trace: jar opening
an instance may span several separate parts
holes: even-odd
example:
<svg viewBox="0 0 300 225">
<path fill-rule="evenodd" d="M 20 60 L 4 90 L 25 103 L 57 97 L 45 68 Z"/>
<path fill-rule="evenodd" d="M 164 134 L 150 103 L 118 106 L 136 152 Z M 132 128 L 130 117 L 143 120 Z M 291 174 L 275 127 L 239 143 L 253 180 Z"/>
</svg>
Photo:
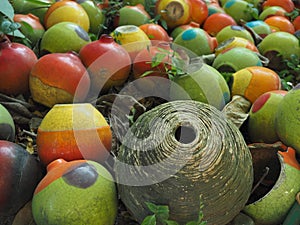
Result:
<svg viewBox="0 0 300 225">
<path fill-rule="evenodd" d="M 179 126 L 175 131 L 175 139 L 179 142 L 183 144 L 188 144 L 194 141 L 196 137 L 196 135 L 195 131 L 192 127 L 186 126 Z"/>
</svg>

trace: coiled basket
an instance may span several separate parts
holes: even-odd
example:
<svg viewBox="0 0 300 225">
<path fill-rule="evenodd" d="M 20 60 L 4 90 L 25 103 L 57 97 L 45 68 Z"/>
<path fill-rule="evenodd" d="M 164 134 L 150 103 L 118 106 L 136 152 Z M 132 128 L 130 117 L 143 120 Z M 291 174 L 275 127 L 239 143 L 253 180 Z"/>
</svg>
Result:
<svg viewBox="0 0 300 225">
<path fill-rule="evenodd" d="M 241 133 L 233 123 L 226 119 L 222 112 L 207 104 L 190 100 L 179 100 L 162 104 L 142 114 L 127 132 L 119 149 L 114 167 L 120 198 L 136 220 L 141 223 L 146 216 L 152 214 L 145 203 L 149 202 L 159 205 L 168 205 L 170 212 L 169 219 L 174 220 L 181 224 L 197 219 L 199 211 L 200 201 L 203 208 L 204 219 L 209 224 L 224 225 L 231 221 L 244 207 L 250 195 L 253 181 L 253 171 L 251 155 Z"/>
</svg>

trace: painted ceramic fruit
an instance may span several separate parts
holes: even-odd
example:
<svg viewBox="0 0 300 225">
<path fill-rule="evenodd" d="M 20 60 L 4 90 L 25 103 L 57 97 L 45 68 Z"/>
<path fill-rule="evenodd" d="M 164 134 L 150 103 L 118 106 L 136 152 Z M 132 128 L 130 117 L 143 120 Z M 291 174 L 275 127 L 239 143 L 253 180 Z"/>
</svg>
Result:
<svg viewBox="0 0 300 225">
<path fill-rule="evenodd" d="M 294 34 L 295 30 L 294 26 L 291 21 L 287 18 L 283 16 L 272 16 L 267 18 L 263 21 L 267 24 L 268 24 L 273 32 L 282 31 L 287 32 L 293 34 Z"/>
<path fill-rule="evenodd" d="M 37 1 L 17 0 L 11 0 L 10 2 L 12 5 L 16 14 L 28 14 L 30 13 L 38 17 L 42 24 L 44 25 L 44 17 L 48 9 L 55 1 L 56 0 L 41 0 Z"/>
<path fill-rule="evenodd" d="M 46 29 L 48 29 L 52 26 L 58 23 L 63 22 L 72 22 L 78 25 L 83 28 L 86 32 L 88 32 L 90 27 L 90 23 L 89 18 L 87 13 L 82 6 L 75 1 L 59 1 L 52 4 L 47 11 L 44 18 L 44 21 Z"/>
<path fill-rule="evenodd" d="M 131 68 L 131 59 L 129 54 L 123 46 L 116 43 L 112 37 L 106 34 L 102 34 L 99 40 L 94 41 L 84 46 L 80 51 L 79 56 L 89 73 L 91 80 L 91 88 L 90 93 L 93 97 L 97 97 L 100 93 L 104 93 L 108 91 L 111 87 L 115 86 L 119 86 L 125 83 L 129 75 Z"/>
<path fill-rule="evenodd" d="M 137 54 L 137 53 L 143 49 L 144 49 L 151 45 L 151 41 L 145 32 L 137 26 L 133 25 L 124 25 L 118 27 L 114 29 L 111 35 L 117 43 L 121 44 L 128 52 L 129 53 L 132 61 Z"/>
<path fill-rule="evenodd" d="M 287 13 L 288 12 L 292 12 L 294 10 L 295 6 L 295 5 L 292 0 L 284 0 L 280 1 L 274 0 L 268 0 L 264 1 L 262 5 L 263 9 L 265 9 L 272 6 L 279 6 L 285 9 Z"/>
<path fill-rule="evenodd" d="M 213 53 L 215 48 L 217 45 L 216 40 L 208 35 L 208 33 L 204 30 L 200 28 L 192 28 L 186 30 L 182 32 L 174 39 L 173 43 L 183 47 L 193 52 L 197 55 L 199 56 Z"/>
<path fill-rule="evenodd" d="M 246 1 L 240 0 L 229 0 L 223 5 L 224 11 L 232 17 L 238 23 L 242 22 L 240 21 L 242 20 L 247 22 L 252 20 L 253 18 L 253 14 L 256 10 L 257 14 L 258 12 L 257 8 L 253 7 L 254 6 Z"/>
<path fill-rule="evenodd" d="M 243 210 L 243 212 L 250 216 L 254 220 L 255 224 L 268 225 L 281 224 L 287 215 L 288 212 L 294 203 L 296 194 L 300 191 L 300 166 L 298 162 L 295 157 L 295 150 L 289 147 L 286 151 L 277 150 L 277 160 L 274 153 L 274 157 L 270 158 L 265 156 L 260 152 L 261 157 L 258 161 L 263 165 L 266 165 L 268 163 L 279 164 L 279 174 L 276 176 L 275 183 L 269 191 L 261 197 L 254 201 L 247 204 Z M 265 155 L 269 150 L 269 153 L 271 149 L 267 149 Z M 262 148 L 257 150 L 264 151 Z M 257 163 L 255 162 L 254 167 L 255 168 Z M 254 154 L 252 158 L 256 158 Z M 251 146 L 250 149 L 251 152 Z"/>
<path fill-rule="evenodd" d="M 0 174 L 1 178 L 0 187 L 0 216 L 15 215 L 21 207 L 23 207 L 32 197 L 35 189 L 39 182 L 42 178 L 44 174 L 43 168 L 42 166 L 34 155 L 32 155 L 19 145 L 15 143 L 8 141 L 4 140 L 0 140 Z"/>
<path fill-rule="evenodd" d="M 188 29 L 193 28 L 200 28 L 200 25 L 199 24 L 192 21 L 190 23 L 182 25 L 177 26 L 177 27 L 172 30 L 171 34 L 170 34 L 173 39 L 173 40 L 182 32 Z"/>
<path fill-rule="evenodd" d="M 205 1 L 201 0 L 189 0 L 191 7 L 191 20 L 199 24 L 200 25 L 202 25 L 205 20 L 207 19 L 208 15 L 208 7 Z"/>
<path fill-rule="evenodd" d="M 243 96 L 247 99 L 253 104 L 257 98 L 266 92 L 276 90 L 281 90 L 281 81 L 279 75 L 274 71 L 268 68 L 260 66 L 251 66 L 239 70 L 232 75 L 232 83 L 230 88 L 231 90 L 231 95 L 239 95 Z"/>
<path fill-rule="evenodd" d="M 300 57 L 300 49 L 299 42 L 298 38 L 294 35 L 287 32 L 279 31 L 270 34 L 265 37 L 257 46 L 261 54 L 268 58 L 269 62 L 268 67 L 275 70 L 281 70 L 283 69 L 285 65 L 282 61 L 283 59 L 290 60 L 292 59 L 293 55 L 297 57 Z"/>
<path fill-rule="evenodd" d="M 220 31 L 224 28 L 228 26 L 237 25 L 237 24 L 233 18 L 229 15 L 225 13 L 215 13 L 207 17 L 203 24 L 203 29 L 210 35 L 215 37 L 218 33 Z"/>
<path fill-rule="evenodd" d="M 29 75 L 32 68 L 38 60 L 33 50 L 23 44 L 11 42 L 8 38 L 4 38 L 0 45 L 0 92 L 4 94 L 10 95 L 29 94 Z"/>
<path fill-rule="evenodd" d="M 287 32 L 278 31 L 270 34 L 261 41 L 258 46 L 257 46 L 261 54 L 267 56 L 270 52 L 274 51 L 278 54 L 279 54 L 285 59 L 291 59 L 291 55 L 293 54 L 299 57 L 300 57 L 300 51 L 299 40 L 293 35 Z"/>
<path fill-rule="evenodd" d="M 287 91 L 283 90 L 277 90 L 273 91 L 270 91 L 263 94 L 258 97 L 253 103 L 249 113 L 248 121 L 247 125 L 248 135 L 252 143 L 253 142 L 274 143 L 280 141 L 275 128 L 275 116 L 277 111 L 278 105 L 282 100 Z"/>
<path fill-rule="evenodd" d="M 280 139 L 285 145 L 293 147 L 296 150 L 297 154 L 300 154 L 300 142 L 298 137 L 299 135 L 299 127 L 300 125 L 298 120 L 299 114 L 299 101 L 298 101 L 300 93 L 300 85 L 298 84 L 291 90 L 285 95 L 283 99 L 278 106 L 278 109 L 276 114 L 275 123 L 276 131 Z"/>
<path fill-rule="evenodd" d="M 261 37 L 263 38 L 265 37 L 272 32 L 271 28 L 270 27 L 266 22 L 259 20 L 251 20 L 253 21 L 246 22 L 245 25 L 246 26 L 250 28 L 257 34 Z"/>
<path fill-rule="evenodd" d="M 187 100 L 177 100 L 162 104 L 140 115 L 137 120 L 131 127 L 132 135 L 126 134 L 118 153 L 118 159 L 114 166 L 119 193 L 122 201 L 135 219 L 140 223 L 146 216 L 151 214 L 145 202 L 149 202 L 159 205 L 169 205 L 170 220 L 174 220 L 180 224 L 185 224 L 189 221 L 198 219 L 199 213 L 199 203 L 203 204 L 203 220 L 209 224 L 222 225 L 229 223 L 240 211 L 244 206 L 250 194 L 253 178 L 252 162 L 250 152 L 241 134 L 236 126 L 227 120 L 221 112 L 214 107 L 197 101 Z"/>
<path fill-rule="evenodd" d="M 233 37 L 231 38 L 226 40 L 218 44 L 218 45 L 215 49 L 215 54 L 217 55 L 220 53 L 225 52 L 225 51 L 235 47 L 243 47 L 248 49 L 254 52 L 259 52 L 257 48 L 253 43 L 248 40 L 244 38 L 238 37 Z"/>
<path fill-rule="evenodd" d="M 62 159 L 58 159 L 47 165 L 47 173 L 44 178 L 40 181 L 34 192 L 32 203 L 32 209 L 33 217 L 37 225 L 63 224 L 76 225 L 84 224 L 87 225 L 114 225 L 117 213 L 117 197 L 115 184 L 112 176 L 108 170 L 100 164 L 96 162 L 87 160 L 75 160 L 68 162 Z"/>
<path fill-rule="evenodd" d="M 133 6 L 127 5 L 123 6 L 120 10 L 119 8 L 118 14 L 115 18 L 115 21 L 114 26 L 116 27 L 126 25 L 132 25 L 139 26 L 141 25 L 149 22 L 151 18 L 148 12 L 147 12 L 142 4 L 138 4 Z"/>
<path fill-rule="evenodd" d="M 258 54 L 247 48 L 243 47 L 235 47 L 228 49 L 218 53 L 215 59 L 212 64 L 213 67 L 218 70 L 224 72 L 236 72 L 247 67 L 254 66 L 258 66 L 262 67 L 262 61 L 259 56 Z"/>
<path fill-rule="evenodd" d="M 295 31 L 299 31 L 300 29 L 300 15 L 296 17 L 292 22 L 294 26 L 295 30 Z"/>
<path fill-rule="evenodd" d="M 110 127 L 101 113 L 92 105 L 88 103 L 75 103 L 71 104 L 55 104 L 43 119 L 37 131 L 37 152 L 42 162 L 46 165 L 55 159 L 62 158 L 68 161 L 79 159 L 84 159 L 93 160 L 99 162 L 103 162 L 108 158 L 111 147 L 112 137 Z"/>
<path fill-rule="evenodd" d="M 0 105 L 0 131 L 1 129 L 0 136 L 0 140 L 3 140 L 14 141 L 15 137 L 15 126 L 13 118 L 9 111 L 1 104 Z"/>
<path fill-rule="evenodd" d="M 61 22 L 52 26 L 46 30 L 41 40 L 40 46 L 40 50 L 42 54 L 53 53 L 63 53 L 71 51 L 79 52 L 79 50 L 86 44 L 92 42 L 87 32 L 80 26 L 74 23 L 70 22 Z"/>
<path fill-rule="evenodd" d="M 20 30 L 31 42 L 31 46 L 35 46 L 42 37 L 45 31 L 45 29 L 43 25 L 41 23 L 38 17 L 30 13 L 28 14 L 15 14 L 13 19 L 15 20 L 13 21 L 20 23 L 21 25 Z"/>
<path fill-rule="evenodd" d="M 209 65 L 203 63 L 194 69 L 194 71 L 189 71 L 187 75 L 176 76 L 172 81 L 170 92 L 170 99 L 174 100 L 178 100 L 191 99 L 197 101 L 206 103 L 215 107 L 220 110 L 229 102 L 230 98 L 230 91 L 228 86 L 223 76 L 215 69 Z M 189 66 L 192 67 L 192 65 Z"/>
<path fill-rule="evenodd" d="M 220 43 L 230 38 L 235 37 L 239 37 L 244 38 L 248 40 L 253 43 L 254 43 L 254 40 L 252 36 L 249 31 L 247 31 L 244 27 L 237 25 L 230 25 L 232 26 L 227 26 L 220 30 L 216 36 L 217 42 Z"/>
<path fill-rule="evenodd" d="M 190 22 L 192 13 L 191 6 L 190 2 L 187 0 L 160 0 L 156 1 L 155 9 L 156 15 L 160 15 L 162 19 L 166 22 L 168 28 L 172 29 L 180 25 L 186 24 Z"/>
<path fill-rule="evenodd" d="M 153 23 L 147 23 L 139 26 L 140 29 L 144 31 L 151 41 L 153 45 L 159 41 L 171 42 L 172 40 L 172 39 L 167 32 L 161 25 Z"/>
<path fill-rule="evenodd" d="M 84 101 L 87 95 L 90 87 L 90 77 L 85 67 L 82 63 L 77 54 L 70 52 L 68 53 L 53 53 L 42 56 L 33 67 L 31 71 L 29 80 L 30 90 L 33 100 L 50 108 L 56 104 L 61 103 L 71 103 Z"/>
<path fill-rule="evenodd" d="M 88 0 L 76 0 L 77 4 L 78 2 L 86 12 L 88 16 L 89 20 L 89 24 L 90 24 L 89 28 L 89 32 L 94 33 L 92 34 L 98 35 L 102 32 L 103 28 L 103 24 L 104 24 L 106 19 L 105 14 L 95 3 L 94 1 Z"/>
<path fill-rule="evenodd" d="M 269 17 L 274 15 L 281 16 L 285 16 L 287 12 L 282 7 L 278 6 L 270 6 L 266 8 L 262 10 L 262 11 L 259 15 L 258 19 L 262 21 Z"/>
<path fill-rule="evenodd" d="M 206 6 L 208 6 L 208 12 L 209 10 L 208 16 L 209 16 L 216 13 L 225 13 L 224 9 L 218 4 L 212 3 L 210 3 Z"/>
</svg>

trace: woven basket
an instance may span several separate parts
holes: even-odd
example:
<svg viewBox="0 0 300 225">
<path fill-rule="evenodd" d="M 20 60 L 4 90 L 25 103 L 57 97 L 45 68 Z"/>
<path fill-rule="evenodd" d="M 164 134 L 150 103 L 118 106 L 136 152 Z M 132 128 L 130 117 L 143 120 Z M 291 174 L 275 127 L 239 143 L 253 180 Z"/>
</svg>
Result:
<svg viewBox="0 0 300 225">
<path fill-rule="evenodd" d="M 204 220 L 211 224 L 224 225 L 231 221 L 244 207 L 250 195 L 253 181 L 253 171 L 251 154 L 238 128 L 217 109 L 204 103 L 189 100 L 187 101 L 175 101 L 162 104 L 141 115 L 126 134 L 118 153 L 115 167 L 116 179 L 121 199 L 137 221 L 142 222 L 145 217 L 151 213 L 144 202 L 149 202 L 161 205 L 168 205 L 170 210 L 170 219 L 175 220 L 180 224 L 184 224 L 189 221 L 196 220 L 199 212 L 200 198 L 203 205 Z"/>
</svg>

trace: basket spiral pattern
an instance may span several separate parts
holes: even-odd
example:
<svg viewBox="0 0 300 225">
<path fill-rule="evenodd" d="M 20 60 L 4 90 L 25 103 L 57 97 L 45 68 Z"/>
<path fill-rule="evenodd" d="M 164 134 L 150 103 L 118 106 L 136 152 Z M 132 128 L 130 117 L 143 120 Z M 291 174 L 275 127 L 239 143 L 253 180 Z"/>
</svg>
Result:
<svg viewBox="0 0 300 225">
<path fill-rule="evenodd" d="M 228 120 L 222 112 L 207 104 L 190 100 L 178 100 L 162 104 L 142 114 L 132 126 L 125 136 L 119 149 L 116 162 L 114 166 L 119 193 L 121 199 L 137 221 L 141 222 L 146 216 L 151 214 L 145 203 L 150 202 L 160 205 L 168 205 L 170 210 L 170 219 L 174 220 L 181 224 L 197 219 L 200 202 L 204 205 L 203 211 L 204 219 L 210 224 L 224 225 L 231 221 L 244 207 L 250 195 L 253 181 L 253 170 L 251 154 L 240 131 L 232 122 Z"/>
</svg>

